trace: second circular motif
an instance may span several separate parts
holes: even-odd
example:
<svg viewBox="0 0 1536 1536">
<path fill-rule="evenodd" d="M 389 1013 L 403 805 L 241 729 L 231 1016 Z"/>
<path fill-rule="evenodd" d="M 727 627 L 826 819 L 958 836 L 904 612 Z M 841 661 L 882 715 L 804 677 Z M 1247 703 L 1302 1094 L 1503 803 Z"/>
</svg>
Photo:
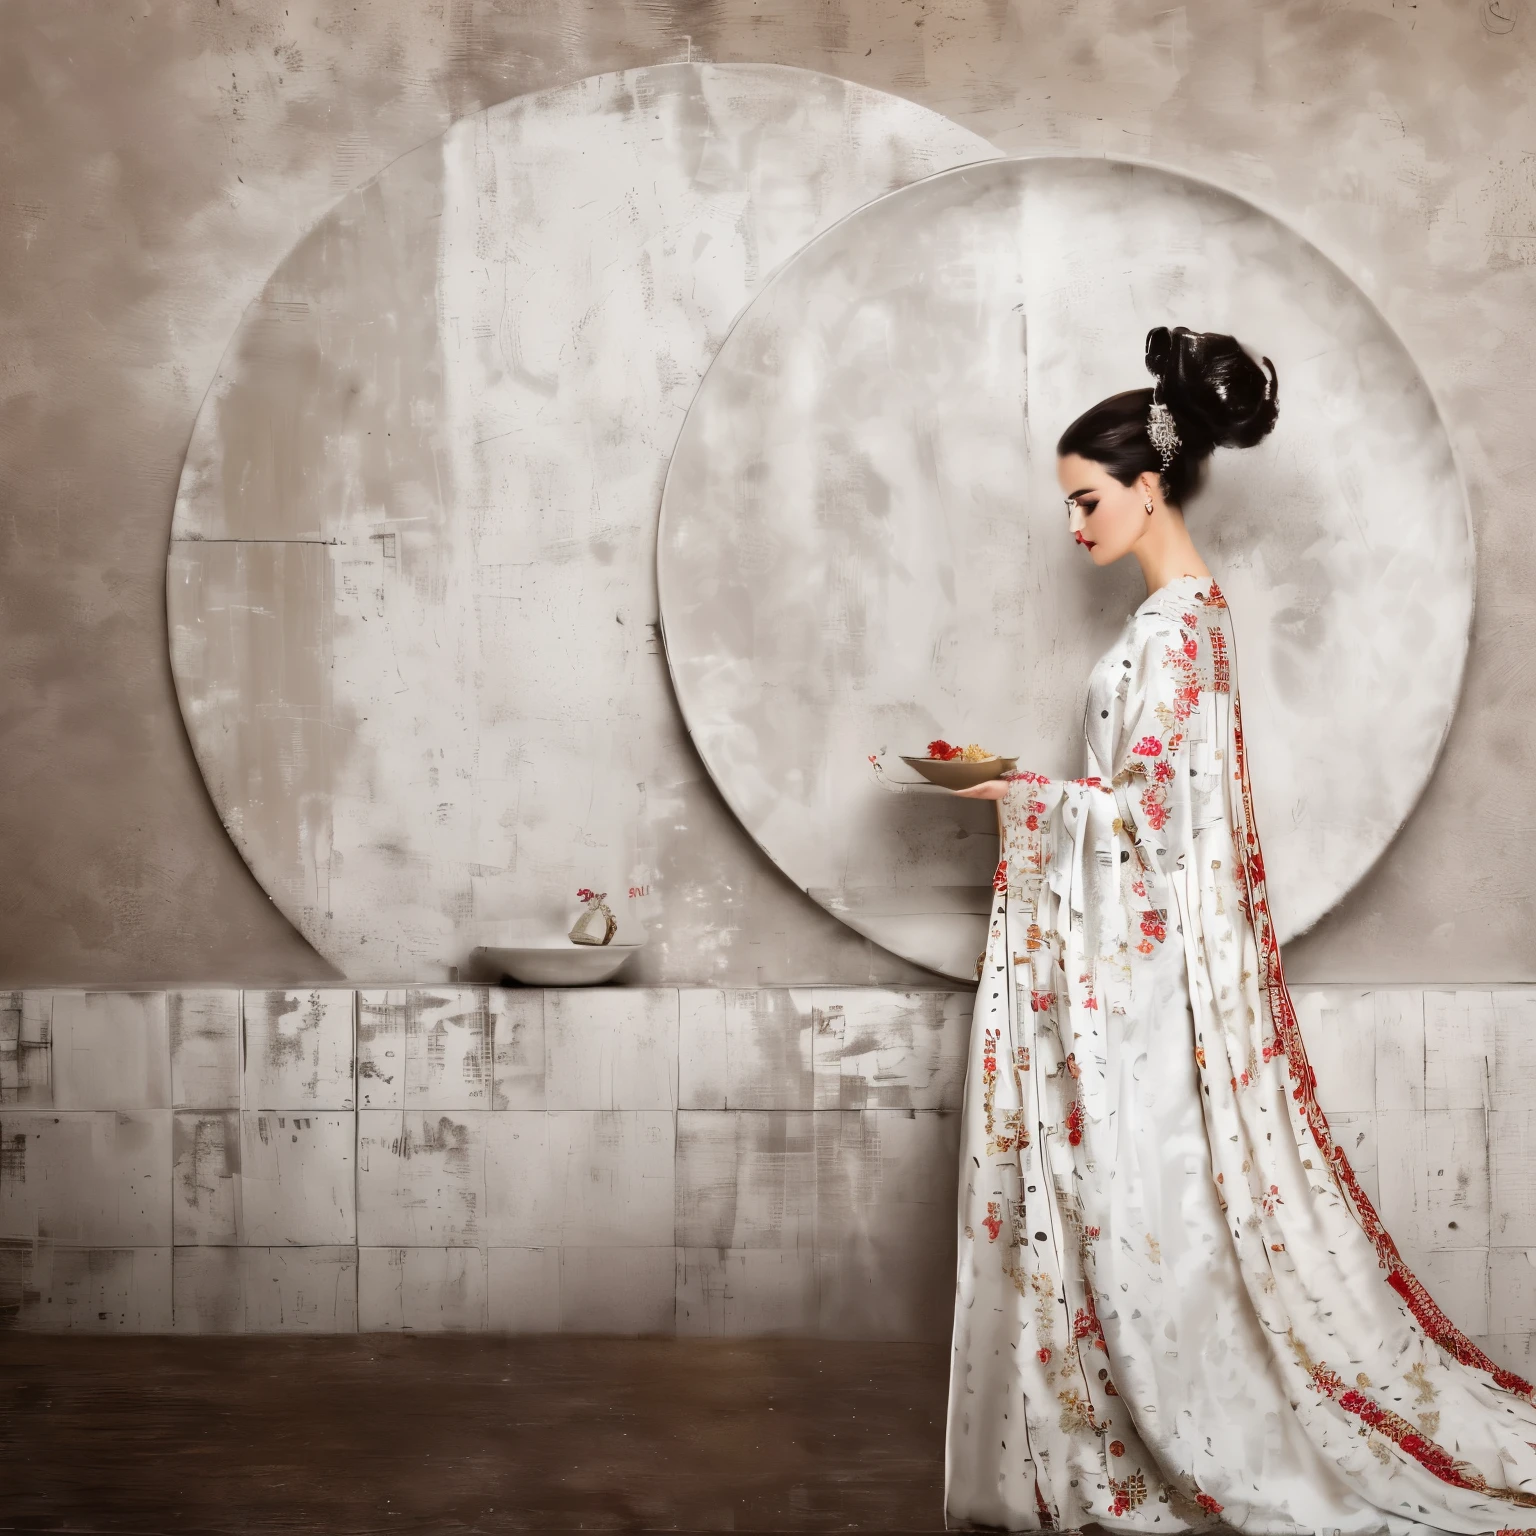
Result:
<svg viewBox="0 0 1536 1536">
<path fill-rule="evenodd" d="M 668 667 L 693 740 L 733 811 L 781 870 L 832 913 L 890 950 L 967 981 L 982 947 L 997 848 L 994 805 L 883 789 L 868 759 L 923 751 L 932 737 L 978 742 L 1053 776 L 1082 773 L 1081 708 L 1088 669 L 1144 593 L 1134 562 L 1096 571 L 1071 541 L 1055 475 L 1054 441 L 1075 415 L 1106 394 L 1150 383 L 1141 358 L 1146 330 L 1157 323 L 1228 332 L 1274 361 L 1281 385 L 1281 420 L 1259 448 L 1215 454 L 1208 486 L 1187 508 L 1191 530 L 1232 602 L 1258 812 L 1281 940 L 1307 929 L 1351 888 L 1392 841 L 1431 773 L 1459 692 L 1472 605 L 1472 549 L 1466 500 L 1441 419 L 1413 360 L 1368 298 L 1303 237 L 1255 206 L 1207 183 L 1139 162 L 1058 156 L 994 161 L 936 174 L 854 211 L 787 261 L 739 318 L 697 391 L 672 457 L 662 501 L 657 573 Z"/>
</svg>

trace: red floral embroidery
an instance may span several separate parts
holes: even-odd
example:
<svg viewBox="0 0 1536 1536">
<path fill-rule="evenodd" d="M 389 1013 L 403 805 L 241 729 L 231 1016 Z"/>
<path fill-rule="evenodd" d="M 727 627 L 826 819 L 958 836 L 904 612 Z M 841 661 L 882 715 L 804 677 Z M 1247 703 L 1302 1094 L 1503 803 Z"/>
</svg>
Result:
<svg viewBox="0 0 1536 1536">
<path fill-rule="evenodd" d="M 1007 888 L 1007 862 L 1004 858 L 999 860 L 993 876 L 993 889 L 998 892 L 1005 892 Z"/>
<path fill-rule="evenodd" d="M 1051 991 L 1031 991 L 1031 1010 L 1037 1012 L 1047 1012 L 1055 1005 L 1056 995 Z"/>
<path fill-rule="evenodd" d="M 1111 1455 L 1121 1458 L 1125 1453 L 1125 1447 L 1123 1442 L 1119 1440 L 1115 1440 L 1110 1443 L 1108 1448 Z"/>
<path fill-rule="evenodd" d="M 1151 772 L 1151 781 L 1139 796 L 1143 820 L 1151 831 L 1161 831 L 1171 819 L 1167 796 L 1178 773 L 1171 760 L 1177 753 L 1184 739 L 1183 731 L 1172 731 L 1165 741 L 1151 733 L 1143 737 L 1131 748 L 1133 756 L 1161 758 Z M 1191 640 L 1179 647 L 1168 646 L 1166 650 L 1167 664 L 1179 679 L 1173 693 L 1172 717 L 1177 721 L 1185 721 L 1198 705 L 1201 692 L 1193 661 L 1199 647 Z M 1138 771 L 1133 763 L 1129 771 Z"/>
<path fill-rule="evenodd" d="M 1151 910 L 1141 914 L 1140 927 L 1142 933 L 1160 942 L 1166 940 L 1166 928 L 1163 912 Z"/>
<path fill-rule="evenodd" d="M 1312 1363 L 1301 1349 L 1297 1349 L 1314 1389 L 1396 1444 L 1404 1452 L 1448 1484 L 1495 1496 L 1524 1507 L 1536 1507 L 1536 1494 L 1510 1488 L 1494 1487 L 1469 1463 L 1459 1462 L 1443 1447 L 1422 1433 L 1410 1422 L 1357 1389 L 1345 1389 L 1341 1377 L 1324 1364 Z"/>
<path fill-rule="evenodd" d="M 1203 1509 L 1212 1514 L 1220 1514 L 1225 1507 L 1213 1497 L 1205 1492 L 1197 1490 L 1195 1497 L 1198 1505 Z"/>
<path fill-rule="evenodd" d="M 1316 1095 L 1316 1073 L 1310 1066 L 1284 975 L 1278 941 L 1272 924 L 1253 804 L 1239 694 L 1232 692 L 1232 731 L 1237 763 L 1234 776 L 1240 783 L 1241 818 L 1239 860 L 1241 904 L 1253 927 L 1259 955 L 1260 988 L 1275 1036 L 1274 1055 L 1286 1058 L 1293 1087 L 1292 1095 L 1321 1155 L 1334 1170 L 1376 1251 L 1388 1283 L 1397 1291 L 1426 1335 L 1460 1362 L 1486 1372 L 1497 1387 L 1531 1398 L 1533 1387 L 1514 1373 L 1501 1368 L 1451 1322 L 1418 1278 L 1408 1268 L 1353 1169 L 1342 1146 L 1336 1143 Z"/>
<path fill-rule="evenodd" d="M 1084 1113 L 1081 1101 L 1077 1100 L 1072 1105 L 1067 1115 L 1068 1141 L 1073 1145 L 1081 1144 L 1084 1122 Z"/>
<path fill-rule="evenodd" d="M 1073 1323 L 1073 1339 L 1089 1338 L 1094 1348 L 1107 1353 L 1107 1345 L 1092 1296 L 1089 1292 L 1085 1297 L 1085 1305 L 1076 1312 Z M 1097 1228 L 1092 1235 L 1097 1236 Z"/>
<path fill-rule="evenodd" d="M 995 1242 L 999 1234 L 1001 1227 L 1000 1204 L 996 1201 L 988 1201 L 986 1216 L 983 1220 L 983 1224 L 987 1229 L 990 1241 Z"/>
<path fill-rule="evenodd" d="M 1230 692 L 1230 663 L 1224 633 L 1215 626 L 1209 626 L 1208 633 L 1212 654 L 1213 672 L 1212 685 L 1213 691 Z"/>
<path fill-rule="evenodd" d="M 1049 1362 L 1052 1353 L 1049 1347 L 1041 1347 L 1037 1352 L 1037 1359 L 1043 1364 Z"/>
<path fill-rule="evenodd" d="M 1133 1511 L 1147 1500 L 1147 1488 L 1144 1476 L 1140 1471 L 1132 1471 L 1124 1480 L 1119 1480 L 1110 1475 L 1109 1486 L 1114 1496 L 1110 1510 L 1112 1515 L 1123 1515 Z"/>
</svg>

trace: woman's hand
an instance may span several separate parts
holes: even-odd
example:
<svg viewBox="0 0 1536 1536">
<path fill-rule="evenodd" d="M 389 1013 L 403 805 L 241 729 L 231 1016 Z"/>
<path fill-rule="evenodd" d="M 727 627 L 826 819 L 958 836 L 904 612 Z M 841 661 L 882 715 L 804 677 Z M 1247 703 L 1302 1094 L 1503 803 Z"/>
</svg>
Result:
<svg viewBox="0 0 1536 1536">
<path fill-rule="evenodd" d="M 965 797 L 992 800 L 1001 800 L 1006 796 L 1010 781 L 1002 778 L 994 779 L 963 789 L 951 790 L 952 794 Z"/>
</svg>

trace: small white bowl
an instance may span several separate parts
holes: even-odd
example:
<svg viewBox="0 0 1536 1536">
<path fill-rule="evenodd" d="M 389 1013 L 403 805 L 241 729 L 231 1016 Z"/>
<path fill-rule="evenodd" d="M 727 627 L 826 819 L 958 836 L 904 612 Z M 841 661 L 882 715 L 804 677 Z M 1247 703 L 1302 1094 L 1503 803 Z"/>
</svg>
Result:
<svg viewBox="0 0 1536 1536">
<path fill-rule="evenodd" d="M 628 959 L 643 947 L 642 943 L 611 943 L 607 945 L 580 945 L 561 938 L 540 944 L 517 946 L 476 946 L 476 953 L 486 967 L 511 976 L 519 982 L 530 985 L 557 986 L 584 985 L 602 982 L 613 976 Z"/>
</svg>

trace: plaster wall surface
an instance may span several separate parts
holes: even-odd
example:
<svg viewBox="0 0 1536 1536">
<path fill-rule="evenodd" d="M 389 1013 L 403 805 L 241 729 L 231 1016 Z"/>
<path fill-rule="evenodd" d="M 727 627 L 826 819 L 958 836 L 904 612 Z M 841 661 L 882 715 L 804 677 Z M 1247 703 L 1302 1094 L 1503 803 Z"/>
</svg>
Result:
<svg viewBox="0 0 1536 1536">
<path fill-rule="evenodd" d="M 1421 802 L 1386 855 L 1339 909 L 1287 952 L 1293 981 L 1520 981 L 1534 978 L 1531 764 L 1536 747 L 1536 569 L 1527 506 L 1536 248 L 1536 17 L 1523 0 L 1159 5 L 1090 0 L 1069 9 L 1023 0 L 882 0 L 547 3 L 154 3 L 112 8 L 15 0 L 0 12 L 0 652 L 6 659 L 0 735 L 8 792 L 0 801 L 0 979 L 12 986 L 315 982 L 331 975 L 246 871 L 204 792 L 176 705 L 167 657 L 163 574 L 176 484 L 196 409 L 241 315 L 281 258 L 338 198 L 463 115 L 513 95 L 609 70 L 687 58 L 803 65 L 911 98 L 1013 153 L 1048 150 L 1139 155 L 1212 180 L 1274 212 L 1337 262 L 1382 307 L 1435 391 L 1469 490 L 1478 555 L 1476 606 L 1464 693 L 1441 760 Z M 844 928 L 788 883 L 734 822 L 699 762 L 687 761 L 670 789 L 703 854 L 660 882 L 696 903 L 728 891 L 721 913 L 637 982 L 931 984 L 935 978 Z"/>
<path fill-rule="evenodd" d="M 954 1317 L 960 1122 L 973 994 L 966 990 L 858 987 L 440 987 L 0 991 L 0 1329 L 106 1332 L 471 1331 L 950 1339 Z M 1536 989 L 1305 987 L 1294 993 L 1307 1053 L 1331 1129 L 1404 1258 L 1454 1324 L 1527 1378 L 1536 1355 L 1536 1149 L 1524 1073 L 1536 1056 Z"/>
</svg>

